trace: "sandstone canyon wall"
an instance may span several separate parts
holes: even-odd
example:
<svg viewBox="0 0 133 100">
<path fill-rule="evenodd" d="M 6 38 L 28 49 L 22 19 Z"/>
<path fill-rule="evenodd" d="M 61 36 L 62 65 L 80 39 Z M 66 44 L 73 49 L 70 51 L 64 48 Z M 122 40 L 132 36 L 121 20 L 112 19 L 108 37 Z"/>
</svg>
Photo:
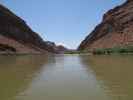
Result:
<svg viewBox="0 0 133 100">
<path fill-rule="evenodd" d="M 83 40 L 78 49 L 79 50 L 90 50 L 100 48 L 111 48 L 119 46 L 124 46 L 133 45 L 133 0 L 128 0 L 123 4 L 122 5 L 115 7 L 117 8 L 112 9 L 105 14 L 104 14 L 102 22 L 97 26 L 96 27 L 92 32 L 92 33 L 85 38 L 85 40 Z"/>
<path fill-rule="evenodd" d="M 26 22 L 19 17 L 17 16 L 12 12 L 8 9 L 2 5 L 0 3 L 0 53 L 20 53 L 24 54 L 35 53 L 46 53 L 51 52 L 56 53 L 59 51 L 56 51 L 55 47 L 50 46 L 46 41 L 43 41 L 43 39 L 27 25 Z"/>
</svg>

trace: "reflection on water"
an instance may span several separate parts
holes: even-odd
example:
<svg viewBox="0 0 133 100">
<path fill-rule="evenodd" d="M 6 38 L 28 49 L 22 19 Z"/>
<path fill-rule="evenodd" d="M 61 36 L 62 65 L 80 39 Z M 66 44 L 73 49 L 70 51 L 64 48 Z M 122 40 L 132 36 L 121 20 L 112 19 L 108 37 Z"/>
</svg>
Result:
<svg viewBox="0 0 133 100">
<path fill-rule="evenodd" d="M 0 100 L 14 100 L 14 97 L 20 92 L 27 88 L 30 83 L 31 82 L 33 77 L 35 77 L 35 74 L 40 71 L 43 66 L 41 65 L 44 65 L 47 61 L 46 56 L 45 58 L 40 56 L 0 56 Z"/>
<path fill-rule="evenodd" d="M 110 56 L 100 56 L 82 57 L 82 60 L 85 65 L 86 63 L 86 66 L 90 65 L 93 72 L 96 76 L 97 79 L 101 85 L 101 86 L 109 95 L 113 97 L 113 100 L 133 100 L 133 68 L 133 55 L 120 55 L 122 56 L 114 55 Z"/>
<path fill-rule="evenodd" d="M 71 55 L 59 55 L 50 57 L 44 56 L 0 56 L 0 100 L 133 100 L 133 77 L 132 79 L 133 72 L 132 74 L 133 66 L 133 56 L 103 56 Z"/>
</svg>

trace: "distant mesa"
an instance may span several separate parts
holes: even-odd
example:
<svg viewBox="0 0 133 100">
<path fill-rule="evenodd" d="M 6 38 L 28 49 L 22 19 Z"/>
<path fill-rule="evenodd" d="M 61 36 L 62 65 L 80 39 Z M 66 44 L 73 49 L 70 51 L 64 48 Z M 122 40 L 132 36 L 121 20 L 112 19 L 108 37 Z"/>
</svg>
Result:
<svg viewBox="0 0 133 100">
<path fill-rule="evenodd" d="M 78 50 L 91 50 L 99 48 L 112 48 L 118 46 L 132 46 L 133 44 L 133 0 L 128 0 L 123 4 L 121 5 L 116 7 L 116 8 L 109 10 L 103 17 L 103 21 L 98 25 L 96 27 L 82 42 L 79 47 Z"/>
<path fill-rule="evenodd" d="M 8 9 L 2 5 L 0 5 L 0 53 L 7 54 L 5 53 L 12 54 L 16 53 L 21 54 L 30 54 L 51 53 L 57 53 L 61 52 L 57 50 L 61 50 L 57 48 L 59 47 L 56 48 L 55 44 L 51 42 L 44 41 L 36 32 L 32 31 L 32 30 L 26 23 L 26 22 L 19 17 L 17 16 L 12 12 Z"/>
<path fill-rule="evenodd" d="M 70 50 L 62 45 L 58 45 L 59 46 L 56 46 L 58 52 L 59 50 L 59 53 L 64 53 Z"/>
<path fill-rule="evenodd" d="M 49 41 L 46 41 L 46 44 L 50 47 L 55 51 L 57 51 L 54 53 L 59 53 L 57 54 L 63 53 L 67 51 L 68 51 L 68 49 L 62 45 L 57 45 L 53 42 Z"/>
</svg>

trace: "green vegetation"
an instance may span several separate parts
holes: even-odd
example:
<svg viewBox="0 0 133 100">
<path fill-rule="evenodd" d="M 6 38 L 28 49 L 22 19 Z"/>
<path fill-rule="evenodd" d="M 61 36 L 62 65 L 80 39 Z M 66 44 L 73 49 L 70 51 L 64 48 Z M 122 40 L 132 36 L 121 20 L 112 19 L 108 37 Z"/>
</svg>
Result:
<svg viewBox="0 0 133 100">
<path fill-rule="evenodd" d="M 89 53 L 91 52 L 84 50 L 85 51 L 80 51 L 77 50 L 73 51 L 68 51 L 63 54 L 84 54 Z"/>
<path fill-rule="evenodd" d="M 123 47 L 119 47 L 109 48 L 100 49 L 96 49 L 91 53 L 95 54 L 99 54 L 97 55 L 104 54 L 113 54 L 111 53 L 115 54 L 114 53 L 118 54 L 123 53 L 133 53 L 133 46 L 127 46 Z"/>
<path fill-rule="evenodd" d="M 82 52 L 78 51 L 68 51 L 63 54 L 80 54 Z"/>
<path fill-rule="evenodd" d="M 99 55 L 112 54 L 127 54 L 131 53 L 129 54 L 133 53 L 133 46 L 123 46 L 125 47 L 121 47 L 107 48 L 101 48 L 92 50 L 88 50 L 76 51 L 77 50 L 69 51 L 68 51 L 63 54 L 90 54 Z"/>
</svg>

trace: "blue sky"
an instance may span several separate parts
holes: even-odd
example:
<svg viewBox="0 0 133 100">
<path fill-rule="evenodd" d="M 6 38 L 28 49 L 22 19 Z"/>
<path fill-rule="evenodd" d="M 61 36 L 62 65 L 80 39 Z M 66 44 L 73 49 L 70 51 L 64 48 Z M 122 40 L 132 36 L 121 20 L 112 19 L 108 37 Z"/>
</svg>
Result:
<svg viewBox="0 0 133 100">
<path fill-rule="evenodd" d="M 63 44 L 69 48 L 77 48 L 77 47 L 80 43 L 95 27 L 95 26 L 101 22 L 103 14 L 109 10 L 117 5 L 119 5 L 126 1 L 127 0 L 0 0 L 0 3 L 3 4 L 10 9 L 19 16 L 26 21 L 29 26 L 36 32 L 40 34 L 41 37 L 45 40 L 53 41 L 58 44 Z"/>
</svg>

